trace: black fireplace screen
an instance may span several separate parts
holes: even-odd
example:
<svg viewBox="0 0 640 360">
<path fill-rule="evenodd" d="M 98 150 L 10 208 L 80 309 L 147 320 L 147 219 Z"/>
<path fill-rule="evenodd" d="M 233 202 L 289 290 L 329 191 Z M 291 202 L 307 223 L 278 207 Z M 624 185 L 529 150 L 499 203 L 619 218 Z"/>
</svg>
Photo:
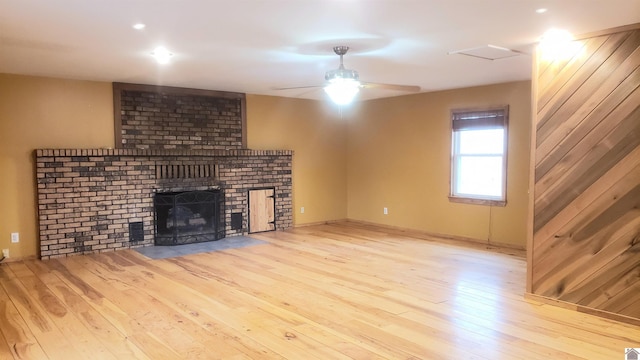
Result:
<svg viewBox="0 0 640 360">
<path fill-rule="evenodd" d="M 205 191 L 194 191 L 178 192 L 156 193 L 154 198 L 155 218 L 155 245 L 176 245 L 218 240 L 224 237 L 224 225 L 222 220 L 223 212 L 223 193 L 219 190 L 209 190 Z"/>
</svg>

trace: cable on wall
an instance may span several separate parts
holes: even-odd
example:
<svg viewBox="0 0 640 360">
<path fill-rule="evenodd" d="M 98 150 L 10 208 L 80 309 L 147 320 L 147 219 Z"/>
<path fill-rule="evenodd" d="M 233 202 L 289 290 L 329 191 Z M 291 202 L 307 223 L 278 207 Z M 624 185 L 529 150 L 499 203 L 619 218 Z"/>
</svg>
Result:
<svg viewBox="0 0 640 360">
<path fill-rule="evenodd" d="M 493 206 L 490 205 L 489 208 L 489 216 L 488 235 L 488 243 L 491 244 L 492 230 L 492 210 Z"/>
</svg>

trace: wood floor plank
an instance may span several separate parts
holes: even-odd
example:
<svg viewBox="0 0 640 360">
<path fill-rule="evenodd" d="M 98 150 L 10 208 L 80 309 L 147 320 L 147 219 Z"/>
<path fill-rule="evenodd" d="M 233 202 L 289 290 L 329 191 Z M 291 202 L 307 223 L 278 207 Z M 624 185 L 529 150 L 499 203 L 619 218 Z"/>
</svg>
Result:
<svg viewBox="0 0 640 360">
<path fill-rule="evenodd" d="M 57 259 L 0 265 L 0 358 L 69 359 L 49 349 L 51 340 L 68 345 L 71 335 L 83 341 L 73 350 L 80 357 L 87 348 L 108 349 L 108 355 L 121 359 L 555 359 L 622 358 L 625 347 L 639 347 L 640 327 L 552 306 L 524 298 L 526 264 L 522 255 L 484 245 L 415 236 L 409 233 L 355 223 L 346 222 L 252 235 L 266 244 L 159 260 L 149 259 L 132 250 Z M 620 301 L 619 307 L 638 306 Z"/>
<path fill-rule="evenodd" d="M 310 321 L 328 331 L 341 327 L 345 321 L 354 321 L 358 320 L 368 323 L 376 323 L 381 321 L 380 316 L 390 316 L 391 312 L 384 311 L 380 308 L 389 304 L 381 304 L 372 297 L 366 302 L 367 306 L 362 306 L 363 302 L 357 298 L 357 293 L 348 289 L 340 288 L 334 292 L 322 291 L 327 286 L 323 284 L 309 284 L 305 281 L 293 281 L 284 277 L 278 277 L 278 283 L 288 283 L 296 291 L 281 291 L 274 289 L 268 278 L 242 271 L 236 268 L 232 272 L 245 278 L 236 277 L 238 286 L 254 286 L 254 295 L 273 306 L 264 308 L 271 316 L 288 317 L 295 321 L 300 321 L 296 314 L 301 314 L 306 321 Z M 387 345 L 372 343 L 371 346 L 379 352 L 385 353 L 389 356 Z M 278 307 L 286 303 L 286 311 L 278 311 Z M 316 294 L 312 300 L 307 297 L 310 292 Z M 376 318 L 366 315 L 369 313 L 380 314 Z M 349 334 L 350 337 L 360 337 L 360 334 Z M 360 304 L 360 308 L 354 304 Z M 295 314 L 291 313 L 292 308 Z"/>
<path fill-rule="evenodd" d="M 83 322 L 79 320 L 75 313 L 69 311 L 63 302 L 54 294 L 50 291 L 44 283 L 30 272 L 22 262 L 18 264 L 8 264 L 10 269 L 21 273 L 18 279 L 27 295 L 34 299 L 34 302 L 45 311 L 47 317 L 51 323 L 57 329 L 51 331 L 59 331 L 67 339 L 74 339 L 69 342 L 70 346 L 69 350 L 73 349 L 79 354 L 78 358 L 108 359 L 113 360 L 118 358 L 94 335 L 100 333 L 97 331 L 88 331 Z"/>
<path fill-rule="evenodd" d="M 72 340 L 64 335 L 69 335 L 64 331 L 60 331 L 48 315 L 46 310 L 38 302 L 37 297 L 28 291 L 15 276 L 8 266 L 0 267 L 0 284 L 4 289 L 8 297 L 35 339 L 45 353 L 50 357 L 56 358 L 65 356 L 68 359 L 82 359 L 86 357 L 73 346 Z"/>
<path fill-rule="evenodd" d="M 35 359 L 39 358 L 46 359 L 45 353 L 19 312 L 16 308 L 3 287 L 0 286 L 0 326 L 0 330 L 10 352 L 9 356 L 3 352 L 3 358 L 14 359 Z"/>
<path fill-rule="evenodd" d="M 117 301 L 126 313 L 131 314 L 150 336 L 162 342 L 181 358 L 189 359 L 196 358 L 223 358 L 228 355 L 237 355 L 237 351 L 227 352 L 228 348 L 222 341 L 215 342 L 216 338 L 211 336 L 200 326 L 195 324 L 187 318 L 177 313 L 160 299 L 149 288 L 149 284 L 145 279 L 149 274 L 140 273 L 140 278 L 128 273 L 135 268 L 131 268 L 117 274 L 119 285 L 125 284 L 129 286 L 111 299 L 111 292 L 107 297 L 113 301 Z M 107 258 L 109 254 L 98 255 L 99 261 L 81 264 L 92 273 L 97 274 L 108 270 L 112 265 Z M 153 311 L 139 308 L 139 304 L 151 304 Z M 176 284 L 163 282 L 159 286 L 165 286 L 165 289 L 174 288 Z M 215 349 L 215 354 L 208 350 L 207 342 Z M 130 299 L 132 301 L 123 301 L 115 298 L 122 297 Z M 171 319 L 175 321 L 168 322 L 164 319 Z"/>
<path fill-rule="evenodd" d="M 250 274 L 240 271 L 236 268 L 228 268 L 232 273 L 226 274 L 224 268 L 215 268 L 202 264 L 194 263 L 194 255 L 186 259 L 176 260 L 183 264 L 184 268 L 191 270 L 194 265 L 220 275 L 226 275 L 230 278 L 235 278 L 234 286 L 241 289 L 250 289 L 250 293 L 244 293 L 231 287 L 225 289 L 219 297 L 224 299 L 231 294 L 231 296 L 245 298 L 244 303 L 254 303 L 254 306 L 259 307 L 270 315 L 263 318 L 264 321 L 274 318 L 288 318 L 292 326 L 297 326 L 301 323 L 301 319 L 322 328 L 327 331 L 332 332 L 333 326 L 338 326 L 347 319 L 352 318 L 352 312 L 358 309 L 338 313 L 329 309 L 325 312 L 318 311 L 327 306 L 340 311 L 340 305 L 344 306 L 344 298 L 342 303 L 332 296 L 313 290 L 305 291 L 305 287 L 310 286 L 302 282 L 291 283 L 283 279 L 282 283 L 288 283 L 287 287 L 282 286 L 274 287 L 268 279 L 262 278 L 257 274 Z M 241 324 L 250 330 L 255 324 L 242 321 L 238 324 L 222 318 L 222 321 L 235 327 Z M 286 332 L 281 332 L 281 339 L 286 337 Z M 341 334 L 348 337 L 350 341 L 354 341 L 352 336 Z M 309 293 L 315 293 L 314 298 L 309 298 Z M 372 345 L 378 351 L 385 351 Z M 365 346 L 368 350 L 373 351 L 369 346 Z M 219 317 L 224 314 L 218 314 L 214 316 Z M 211 263 L 217 265 L 217 261 Z M 248 274 L 245 278 L 244 274 Z"/>
<path fill-rule="evenodd" d="M 50 292 L 63 302 L 68 311 L 76 315 L 81 315 L 78 319 L 87 329 L 91 329 L 98 339 L 102 343 L 119 359 L 129 358 L 148 359 L 142 350 L 130 341 L 125 334 L 121 332 L 84 299 L 69 287 L 52 272 L 48 271 L 47 267 L 42 262 L 34 260 L 24 262 L 23 266 L 33 272 L 48 288 Z M 17 275 L 20 271 L 14 271 Z M 23 272 L 21 276 L 27 276 Z"/>
<path fill-rule="evenodd" d="M 203 288 L 209 286 L 215 288 L 214 284 L 208 283 L 203 271 L 190 271 L 183 267 L 181 272 L 173 271 L 171 279 L 163 276 L 163 269 L 157 268 L 157 273 L 151 273 L 146 269 L 139 266 L 128 269 L 131 274 L 120 274 L 118 280 L 144 290 L 149 298 L 162 303 L 156 306 L 168 314 L 172 313 L 171 317 L 178 320 L 176 327 L 190 334 L 201 343 L 205 343 L 216 351 L 214 351 L 216 358 L 227 358 L 243 354 L 255 357 L 265 357 L 278 358 L 277 354 L 253 341 L 246 341 L 240 336 L 247 329 L 243 328 L 236 331 L 230 331 L 220 324 L 218 318 L 209 316 L 210 312 L 225 314 L 233 312 L 234 308 L 223 304 L 214 297 L 207 297 L 202 294 Z M 119 254 L 112 253 L 100 255 L 108 257 L 118 257 Z M 168 297 L 165 290 L 169 288 L 173 290 Z M 238 308 L 246 303 L 237 302 Z M 92 271 L 97 271 L 94 267 Z"/>
<path fill-rule="evenodd" d="M 81 258 L 72 258 L 71 261 L 50 260 L 45 263 L 64 283 L 102 315 L 138 347 L 142 349 L 147 356 L 154 359 L 163 359 L 180 358 L 178 354 L 150 333 L 135 316 L 135 312 L 127 312 L 128 308 L 122 304 L 135 304 L 133 299 L 129 298 L 114 286 L 107 285 L 108 278 L 94 275 L 82 267 L 74 268 L 74 261 L 79 261 Z M 104 288 L 111 298 L 106 298 L 95 289 Z M 72 274 L 69 268 L 77 269 L 76 274 L 82 274 L 82 278 Z M 83 280 L 91 281 L 90 284 Z M 84 261 L 89 258 L 82 258 Z"/>
</svg>

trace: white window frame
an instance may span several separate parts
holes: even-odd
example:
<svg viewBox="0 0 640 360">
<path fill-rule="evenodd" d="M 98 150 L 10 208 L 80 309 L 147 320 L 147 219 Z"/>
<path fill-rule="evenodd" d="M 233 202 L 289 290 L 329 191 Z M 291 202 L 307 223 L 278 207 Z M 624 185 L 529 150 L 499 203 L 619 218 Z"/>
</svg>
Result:
<svg viewBox="0 0 640 360">
<path fill-rule="evenodd" d="M 455 109 L 451 110 L 451 156 L 450 186 L 449 199 L 452 202 L 473 204 L 495 206 L 506 206 L 507 180 L 508 125 L 509 109 L 508 105 L 477 109 Z M 468 130 L 497 129 L 495 128 L 503 128 L 504 138 L 502 154 L 484 154 L 481 156 L 502 156 L 502 194 L 499 196 L 493 196 L 469 194 L 455 194 L 457 175 L 456 173 L 457 165 L 461 156 L 459 152 L 459 132 Z"/>
</svg>

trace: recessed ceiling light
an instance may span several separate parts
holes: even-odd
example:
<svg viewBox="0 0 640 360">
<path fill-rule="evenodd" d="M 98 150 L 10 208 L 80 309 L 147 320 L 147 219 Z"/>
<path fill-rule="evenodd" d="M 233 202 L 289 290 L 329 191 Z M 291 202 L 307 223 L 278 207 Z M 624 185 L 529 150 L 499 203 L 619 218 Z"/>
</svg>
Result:
<svg viewBox="0 0 640 360">
<path fill-rule="evenodd" d="M 542 14 L 548 11 L 548 9 L 546 8 L 538 8 L 540 9 L 536 9 L 536 13 L 541 14 Z"/>
<path fill-rule="evenodd" d="M 560 29 L 550 29 L 540 38 L 539 49 L 543 58 L 548 60 L 561 59 L 565 59 L 575 55 L 581 46 L 580 43 L 573 41 L 573 35 L 566 30 Z"/>
<path fill-rule="evenodd" d="M 167 64 L 172 56 L 174 55 L 165 48 L 165 47 L 160 46 L 156 48 L 155 48 L 153 52 L 151 54 L 156 60 L 159 64 Z"/>
<path fill-rule="evenodd" d="M 566 44 L 572 41 L 573 37 L 571 33 L 566 30 L 562 29 L 552 28 L 545 32 L 541 38 L 541 44 Z"/>
<path fill-rule="evenodd" d="M 141 30 L 145 28 L 146 26 L 145 24 L 141 23 L 137 23 L 132 26 L 132 27 L 137 30 Z"/>
</svg>

